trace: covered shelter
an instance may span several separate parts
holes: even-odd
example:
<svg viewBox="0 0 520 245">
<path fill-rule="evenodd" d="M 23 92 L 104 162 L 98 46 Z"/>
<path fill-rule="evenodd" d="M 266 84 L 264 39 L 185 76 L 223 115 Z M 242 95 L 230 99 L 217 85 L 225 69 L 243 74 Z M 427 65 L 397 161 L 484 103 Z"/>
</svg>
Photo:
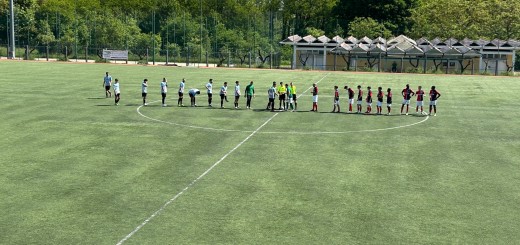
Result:
<svg viewBox="0 0 520 245">
<path fill-rule="evenodd" d="M 292 70 L 306 68 L 324 70 L 375 70 L 385 72 L 403 72 L 411 70 L 426 72 L 427 70 L 434 71 L 441 71 L 447 73 L 466 73 L 471 69 L 471 74 L 485 72 L 499 74 L 505 72 L 514 72 L 515 52 L 520 49 L 520 42 L 516 40 L 473 40 L 466 38 L 462 40 L 451 38 L 445 40 L 438 38 L 430 40 L 424 37 L 417 40 L 401 35 L 387 40 L 381 37 L 373 39 L 366 37 L 358 38 L 351 36 L 344 38 L 337 36 L 330 38 L 325 36 L 315 37 L 309 35 L 304 37 L 293 35 L 279 43 L 293 46 Z"/>
</svg>

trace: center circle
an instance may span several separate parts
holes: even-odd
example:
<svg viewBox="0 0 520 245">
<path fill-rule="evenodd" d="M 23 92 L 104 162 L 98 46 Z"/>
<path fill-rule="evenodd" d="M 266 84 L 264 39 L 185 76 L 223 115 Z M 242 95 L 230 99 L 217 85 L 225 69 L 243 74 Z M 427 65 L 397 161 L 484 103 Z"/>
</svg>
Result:
<svg viewBox="0 0 520 245">
<path fill-rule="evenodd" d="M 398 115 L 382 116 L 358 114 L 332 113 L 320 113 L 304 111 L 289 112 L 274 112 L 279 114 L 262 129 L 256 133 L 261 134 L 281 134 L 285 133 L 302 135 L 306 134 L 313 135 L 339 134 L 382 131 L 398 129 L 417 125 L 425 122 L 431 117 L 422 115 L 402 116 Z M 177 109 L 177 107 L 173 108 L 177 112 L 176 116 L 186 121 L 184 122 L 174 122 L 167 119 L 163 119 L 158 116 L 151 116 L 144 114 L 141 110 L 144 106 L 140 105 L 136 110 L 139 115 L 149 120 L 176 126 L 202 130 L 222 132 L 230 132 L 251 133 L 273 116 L 273 112 L 269 112 L 262 110 L 241 110 L 201 107 L 193 108 L 182 107 Z M 201 120 L 195 113 L 200 110 L 210 110 L 214 113 L 213 117 L 205 117 L 201 119 L 212 122 L 200 125 L 189 122 Z M 383 116 L 385 118 L 384 123 L 380 126 L 367 129 L 362 127 L 368 122 L 364 120 L 382 121 Z M 264 118 L 258 118 L 252 117 L 245 119 L 239 117 L 240 113 L 246 113 L 251 116 L 251 113 L 262 113 L 268 116 Z M 158 111 L 166 111 L 171 115 L 172 111 L 171 107 L 160 108 L 159 106 L 149 106 Z M 421 121 L 413 120 L 420 117 Z M 154 101 L 149 104 L 154 104 L 159 101 Z M 229 124 L 233 125 L 233 128 L 229 128 Z M 343 130 L 336 130 L 339 128 L 346 128 Z M 299 127 L 304 129 L 297 130 Z M 318 127 L 318 130 L 312 129 Z"/>
</svg>

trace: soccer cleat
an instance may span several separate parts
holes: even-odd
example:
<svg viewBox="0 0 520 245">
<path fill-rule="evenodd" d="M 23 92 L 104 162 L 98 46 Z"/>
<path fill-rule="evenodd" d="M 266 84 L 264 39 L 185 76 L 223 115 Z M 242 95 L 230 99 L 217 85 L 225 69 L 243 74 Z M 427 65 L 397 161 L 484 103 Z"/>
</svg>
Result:
<svg viewBox="0 0 520 245">
<path fill-rule="evenodd" d="M 408 113 L 407 113 L 404 115 L 408 115 Z"/>
<path fill-rule="evenodd" d="M 432 116 L 436 116 L 436 112 L 435 114 Z"/>
</svg>

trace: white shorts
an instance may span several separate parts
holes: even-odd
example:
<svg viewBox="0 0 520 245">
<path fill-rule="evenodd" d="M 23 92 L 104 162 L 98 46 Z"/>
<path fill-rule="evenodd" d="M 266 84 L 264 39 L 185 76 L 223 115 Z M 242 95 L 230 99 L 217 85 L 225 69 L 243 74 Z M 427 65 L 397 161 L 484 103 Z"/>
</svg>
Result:
<svg viewBox="0 0 520 245">
<path fill-rule="evenodd" d="M 405 105 L 409 105 L 410 104 L 410 100 L 403 100 L 402 104 Z"/>
<path fill-rule="evenodd" d="M 378 107 L 381 107 L 382 106 L 382 102 L 378 101 L 377 104 Z"/>
<path fill-rule="evenodd" d="M 338 100 L 336 101 L 335 99 L 333 103 L 335 104 L 333 105 L 339 105 L 340 103 L 340 101 Z"/>
<path fill-rule="evenodd" d="M 373 106 L 372 105 L 372 103 L 368 103 L 367 101 L 366 105 L 369 107 Z"/>
<path fill-rule="evenodd" d="M 357 103 L 357 105 L 362 105 L 362 102 L 364 101 L 358 100 Z"/>
<path fill-rule="evenodd" d="M 393 105 L 391 104 L 387 104 L 387 107 L 391 107 Z"/>
<path fill-rule="evenodd" d="M 293 102 L 293 98 L 291 98 L 293 97 L 289 98 L 289 103 L 292 104 Z"/>
<path fill-rule="evenodd" d="M 417 101 L 416 105 L 417 103 L 417 106 L 423 106 L 423 101 Z"/>
<path fill-rule="evenodd" d="M 313 96 L 313 103 L 317 103 L 318 101 L 318 95 L 314 95 L 316 96 Z"/>
<path fill-rule="evenodd" d="M 354 104 L 354 99 L 349 99 L 349 103 L 350 105 Z"/>
<path fill-rule="evenodd" d="M 430 105 L 435 105 L 436 106 L 437 105 L 437 101 L 436 100 L 434 101 L 430 101 Z"/>
</svg>

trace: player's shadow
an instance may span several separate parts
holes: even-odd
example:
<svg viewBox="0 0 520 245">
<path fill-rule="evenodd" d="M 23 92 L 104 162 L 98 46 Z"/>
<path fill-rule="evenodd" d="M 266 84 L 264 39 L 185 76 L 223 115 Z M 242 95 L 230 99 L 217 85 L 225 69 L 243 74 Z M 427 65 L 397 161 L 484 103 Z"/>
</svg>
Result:
<svg viewBox="0 0 520 245">
<path fill-rule="evenodd" d="M 95 99 L 108 99 L 110 98 L 102 97 L 89 97 L 85 99 L 89 99 L 92 100 Z"/>
<path fill-rule="evenodd" d="M 112 104 L 108 105 L 110 104 L 99 104 L 94 106 L 104 107 L 107 106 L 107 107 L 110 106 L 116 106 Z"/>
</svg>

